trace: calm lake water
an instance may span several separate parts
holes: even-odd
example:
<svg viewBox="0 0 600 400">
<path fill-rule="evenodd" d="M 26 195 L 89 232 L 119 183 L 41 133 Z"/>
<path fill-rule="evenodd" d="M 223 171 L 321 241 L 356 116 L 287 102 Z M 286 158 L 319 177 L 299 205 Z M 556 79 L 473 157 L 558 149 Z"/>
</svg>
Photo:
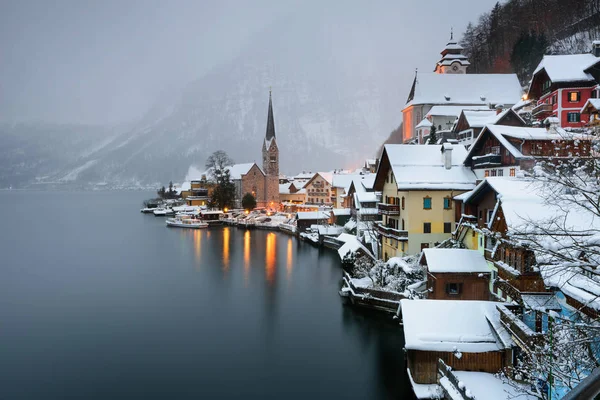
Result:
<svg viewBox="0 0 600 400">
<path fill-rule="evenodd" d="M 335 252 L 317 249 L 284 234 L 224 227 L 198 231 L 165 228 L 163 219 L 139 213 L 142 200 L 152 194 L 140 192 L 46 192 L 0 191 L 0 400 L 27 399 L 155 399 L 295 399 L 320 398 L 365 399 L 412 398 L 404 373 L 402 331 L 386 317 L 358 311 L 343 305 L 338 295 L 341 281 L 340 263 Z"/>
</svg>

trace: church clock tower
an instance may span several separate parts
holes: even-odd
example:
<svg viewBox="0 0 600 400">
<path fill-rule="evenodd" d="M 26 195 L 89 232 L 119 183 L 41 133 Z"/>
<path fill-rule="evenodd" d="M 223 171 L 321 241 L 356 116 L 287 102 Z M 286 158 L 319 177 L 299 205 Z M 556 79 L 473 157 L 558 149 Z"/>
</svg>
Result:
<svg viewBox="0 0 600 400">
<path fill-rule="evenodd" d="M 465 49 L 456 42 L 453 38 L 453 34 L 452 30 L 450 40 L 442 51 L 441 53 L 442 57 L 440 61 L 437 62 L 434 72 L 441 74 L 465 74 L 467 69 L 470 64 L 466 56 L 461 52 Z"/>
<path fill-rule="evenodd" d="M 266 175 L 265 180 L 265 199 L 269 208 L 277 208 L 279 204 L 279 152 L 276 141 L 275 129 L 273 112 L 271 91 L 269 91 L 269 100 L 266 133 L 262 148 L 263 167 L 263 171 Z"/>
</svg>

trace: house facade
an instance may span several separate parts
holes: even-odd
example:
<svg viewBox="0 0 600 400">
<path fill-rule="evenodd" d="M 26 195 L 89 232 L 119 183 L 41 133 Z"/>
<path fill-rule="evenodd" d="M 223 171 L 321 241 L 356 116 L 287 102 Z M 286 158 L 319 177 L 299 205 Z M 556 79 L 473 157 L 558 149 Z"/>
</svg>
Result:
<svg viewBox="0 0 600 400">
<path fill-rule="evenodd" d="M 560 128 L 542 128 L 520 127 L 501 125 L 486 125 L 471 147 L 465 161 L 465 165 L 472 168 L 478 179 L 483 179 L 487 177 L 515 177 L 520 170 L 528 171 L 533 167 L 536 161 L 542 159 L 555 161 L 570 159 L 574 154 L 583 157 L 591 156 L 591 138 L 568 132 Z"/>
<path fill-rule="evenodd" d="M 424 248 L 434 247 L 438 243 L 450 238 L 455 227 L 452 197 L 475 187 L 475 176 L 470 169 L 462 166 L 466 152 L 464 146 L 440 145 L 415 146 L 409 145 L 385 145 L 374 186 L 375 191 L 382 192 L 382 198 L 378 206 L 379 212 L 382 216 L 382 221 L 377 226 L 380 241 L 381 257 L 386 260 L 392 257 L 417 254 Z"/>
<path fill-rule="evenodd" d="M 332 173 L 319 172 L 314 174 L 310 180 L 303 187 L 306 191 L 307 204 L 333 205 L 335 201 L 335 196 L 332 195 Z"/>
<path fill-rule="evenodd" d="M 549 117 L 557 117 L 561 127 L 579 128 L 584 126 L 586 121 L 581 119 L 581 110 L 589 98 L 600 98 L 598 84 L 600 77 L 600 42 L 594 42 L 592 52 L 588 54 L 560 55 L 546 55 L 534 71 L 528 94 L 528 99 L 535 100 L 537 104 L 532 111 L 532 116 L 540 122 Z"/>
<path fill-rule="evenodd" d="M 454 126 L 453 131 L 459 143 L 468 147 L 473 144 L 478 137 L 485 125 L 495 125 L 516 126 L 525 127 L 526 123 L 512 108 L 505 110 L 498 108 L 495 110 L 463 110 L 459 116 L 457 121 Z"/>
</svg>

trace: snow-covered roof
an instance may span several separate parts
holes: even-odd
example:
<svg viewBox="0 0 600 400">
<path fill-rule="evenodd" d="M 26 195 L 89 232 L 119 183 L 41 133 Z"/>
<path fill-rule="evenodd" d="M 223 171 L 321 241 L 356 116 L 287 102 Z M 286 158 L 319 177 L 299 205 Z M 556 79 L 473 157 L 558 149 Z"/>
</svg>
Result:
<svg viewBox="0 0 600 400">
<path fill-rule="evenodd" d="M 347 190 L 352 182 L 355 178 L 359 177 L 359 174 L 333 174 L 332 179 L 332 186 L 338 188 L 342 188 L 346 190 Z"/>
<path fill-rule="evenodd" d="M 290 187 L 291 183 L 286 183 L 284 184 L 279 184 L 279 193 L 282 194 L 290 194 Z"/>
<path fill-rule="evenodd" d="M 547 293 L 521 293 L 521 299 L 526 307 L 533 310 L 561 310 L 561 307 L 553 292 Z"/>
<path fill-rule="evenodd" d="M 526 394 L 527 386 L 523 385 L 522 391 L 517 388 L 515 383 L 510 384 L 501 378 L 490 373 L 469 371 L 453 371 L 454 374 L 463 385 L 465 389 L 469 391 L 475 399 L 496 400 L 518 399 L 519 400 L 534 400 L 538 397 Z"/>
<path fill-rule="evenodd" d="M 237 180 L 241 179 L 241 176 L 247 174 L 251 168 L 256 164 L 254 163 L 246 163 L 242 164 L 236 164 L 226 168 L 228 168 L 230 172 L 230 176 L 232 180 Z"/>
<path fill-rule="evenodd" d="M 542 60 L 538 65 L 533 74 L 534 75 L 544 69 L 552 82 L 566 82 L 589 81 L 594 80 L 594 77 L 586 70 L 600 61 L 600 59 L 589 53 L 587 54 L 557 55 L 545 55 Z"/>
<path fill-rule="evenodd" d="M 425 118 L 420 122 L 416 126 L 417 129 L 422 128 L 427 128 L 432 126 L 432 122 L 431 122 L 426 118 Z"/>
<path fill-rule="evenodd" d="M 355 253 L 360 250 L 365 254 L 373 257 L 369 251 L 355 236 L 347 235 L 345 238 L 345 243 L 337 250 L 341 260 L 350 253 Z"/>
<path fill-rule="evenodd" d="M 464 110 L 473 110 L 488 111 L 491 109 L 487 105 L 479 106 L 460 106 L 462 105 L 455 106 L 451 106 L 437 105 L 432 107 L 426 116 L 452 116 L 456 117 L 460 116 L 461 112 Z"/>
<path fill-rule="evenodd" d="M 592 98 L 588 99 L 580 111 L 580 113 L 584 113 L 584 112 L 588 106 L 591 106 L 597 110 L 600 110 L 600 99 L 596 98 Z"/>
<path fill-rule="evenodd" d="M 406 106 L 421 104 L 452 105 L 475 105 L 502 104 L 511 105 L 516 103 L 522 97 L 522 89 L 516 74 L 452 74 L 418 73 L 410 101 Z"/>
<path fill-rule="evenodd" d="M 351 215 L 351 211 L 350 208 L 336 208 L 332 209 L 333 216 L 344 216 Z"/>
<path fill-rule="evenodd" d="M 361 191 L 361 192 L 358 191 L 354 193 L 354 195 L 356 200 L 361 203 L 376 202 L 380 201 L 379 200 L 379 196 L 374 192 L 366 192 Z"/>
<path fill-rule="evenodd" d="M 483 128 L 487 124 L 491 123 L 496 120 L 498 116 L 495 110 L 491 110 L 465 110 L 463 111 L 465 119 L 471 128 Z"/>
<path fill-rule="evenodd" d="M 445 248 L 432 248 L 423 250 L 423 254 L 420 261 L 423 262 L 423 257 L 426 261 L 428 271 L 432 273 L 489 273 L 491 270 L 483 254 L 476 250 Z"/>
<path fill-rule="evenodd" d="M 318 172 L 314 174 L 313 174 L 311 178 L 304 184 L 304 188 L 318 176 L 320 176 L 330 185 L 332 185 L 334 173 L 332 172 Z"/>
<path fill-rule="evenodd" d="M 485 301 L 439 300 L 411 300 L 403 299 L 401 305 L 406 349 L 411 350 L 472 353 L 499 351 L 505 348 L 497 338 L 492 326 L 488 321 L 499 324 L 499 313 L 496 306 L 501 303 Z"/>
<path fill-rule="evenodd" d="M 562 265 L 546 265 L 539 268 L 546 285 L 560 289 L 566 295 L 576 300 L 585 306 L 592 309 L 600 311 L 600 281 L 599 277 L 591 278 L 584 275 L 579 267 L 570 267 Z"/>
<path fill-rule="evenodd" d="M 423 189 L 442 190 L 472 190 L 475 186 L 476 177 L 472 170 L 463 165 L 467 152 L 463 145 L 452 146 L 451 160 L 451 169 L 444 168 L 444 155 L 441 151 L 443 145 L 417 145 L 387 144 L 385 149 L 399 190 Z"/>
<path fill-rule="evenodd" d="M 326 220 L 330 218 L 330 214 L 328 212 L 320 211 L 310 211 L 306 212 L 298 212 L 297 215 L 297 219 L 300 220 L 317 220 L 324 219 Z"/>
</svg>

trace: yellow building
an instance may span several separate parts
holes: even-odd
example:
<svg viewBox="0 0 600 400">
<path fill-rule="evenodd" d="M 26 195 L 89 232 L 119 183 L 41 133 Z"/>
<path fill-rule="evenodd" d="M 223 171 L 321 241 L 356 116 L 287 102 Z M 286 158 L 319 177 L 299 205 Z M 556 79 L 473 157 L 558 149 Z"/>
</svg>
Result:
<svg viewBox="0 0 600 400">
<path fill-rule="evenodd" d="M 385 260 L 392 257 L 417 254 L 424 248 L 433 247 L 439 243 L 450 238 L 455 227 L 456 211 L 453 206 L 453 197 L 474 188 L 476 179 L 475 174 L 468 168 L 463 165 L 467 152 L 463 146 L 447 144 L 440 145 L 385 145 L 376 176 L 374 190 L 382 192 L 382 199 L 378 206 L 379 212 L 384 217 L 378 228 L 380 243 L 380 257 Z"/>
</svg>

